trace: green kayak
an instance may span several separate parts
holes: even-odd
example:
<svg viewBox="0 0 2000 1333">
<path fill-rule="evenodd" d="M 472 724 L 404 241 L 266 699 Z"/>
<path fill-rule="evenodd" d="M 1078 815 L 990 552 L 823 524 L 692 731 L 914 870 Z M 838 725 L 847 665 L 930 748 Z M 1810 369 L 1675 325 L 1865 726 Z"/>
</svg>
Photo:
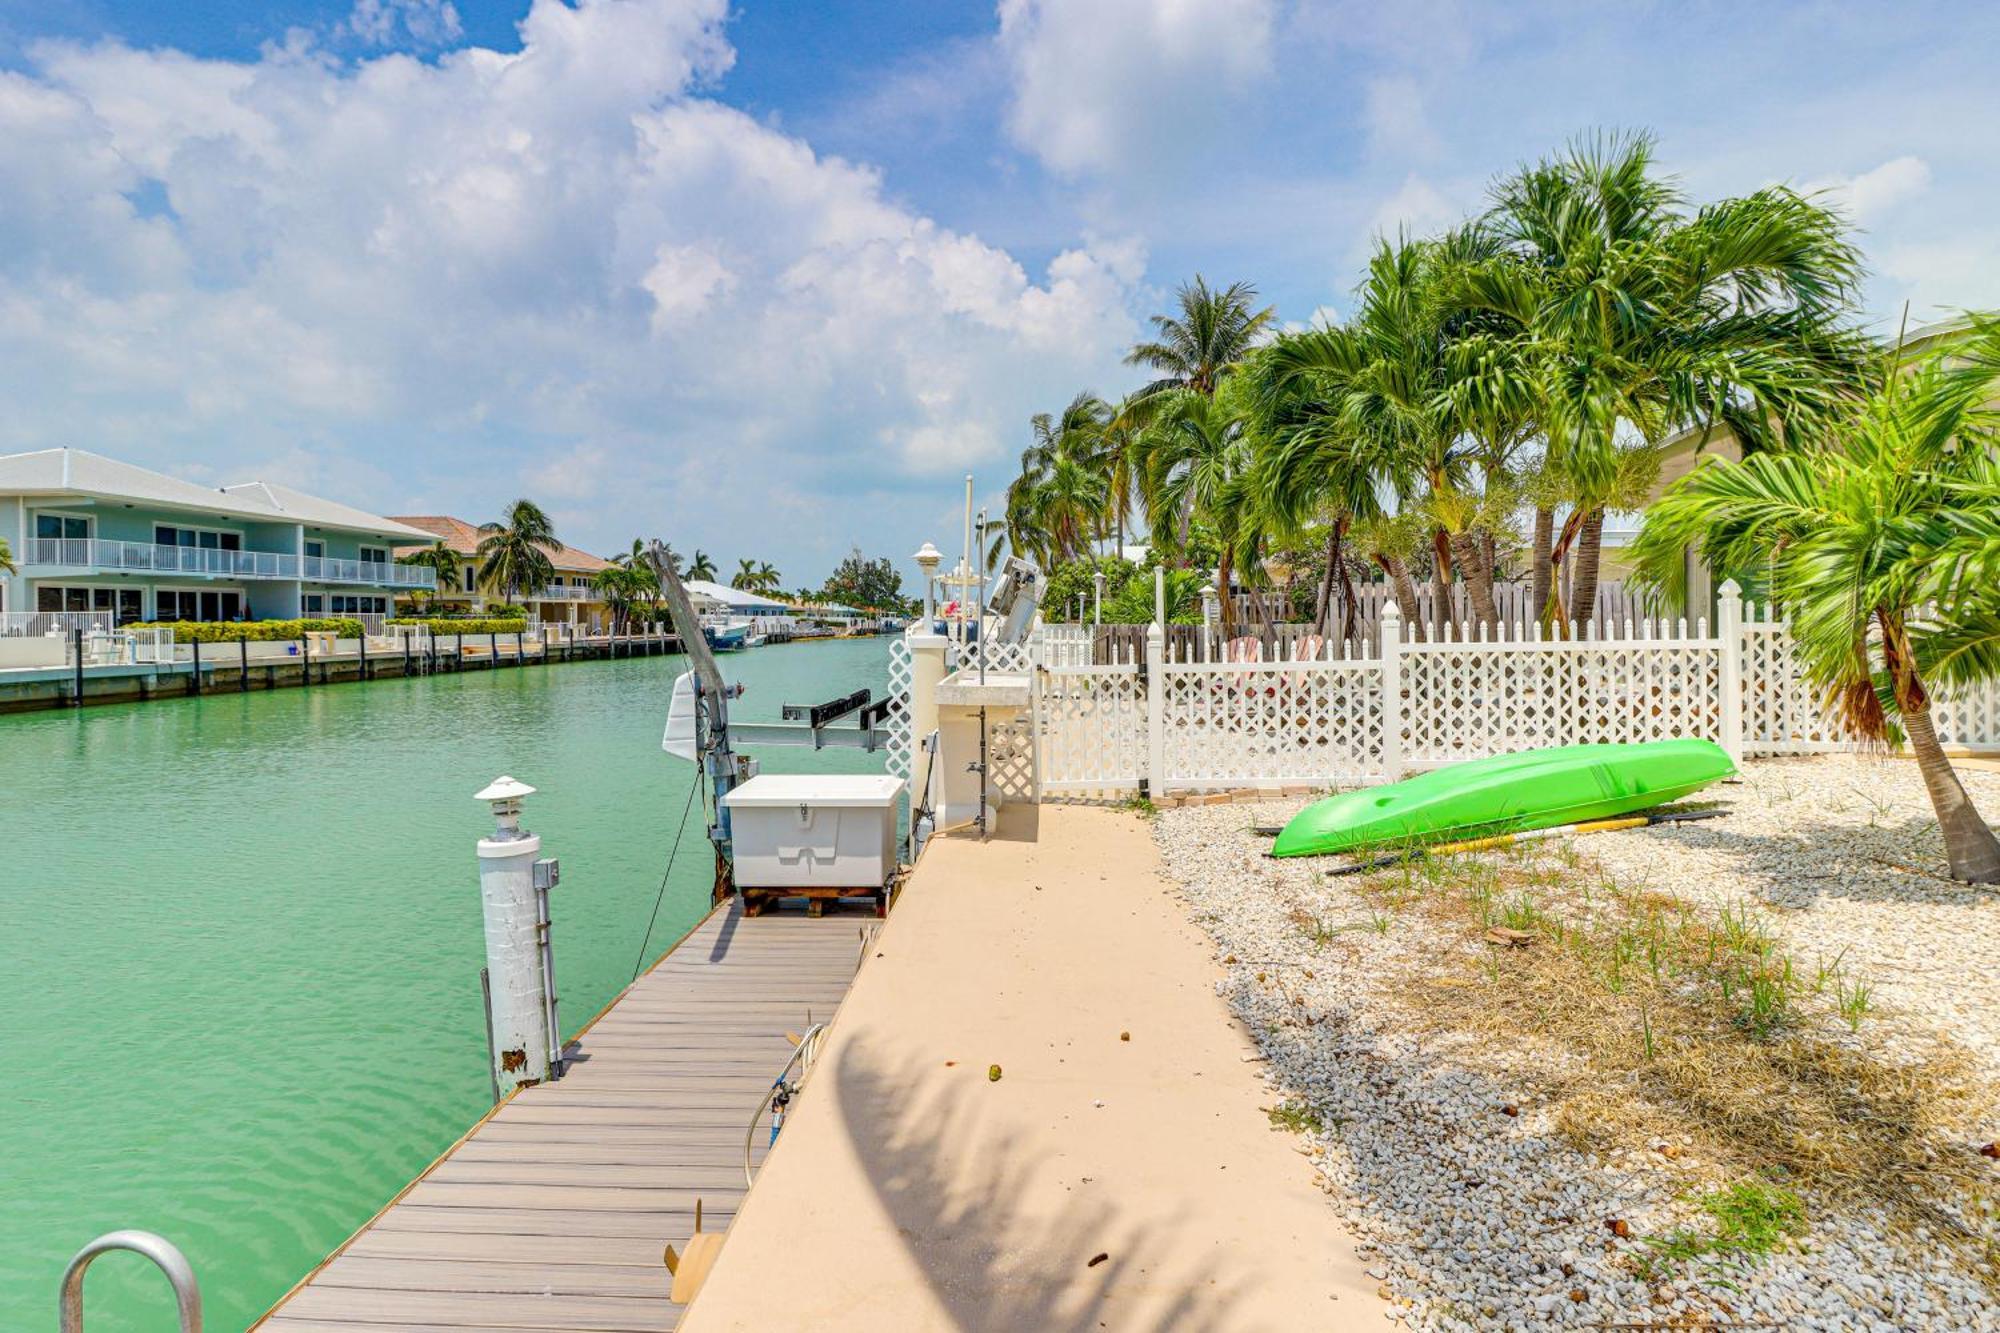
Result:
<svg viewBox="0 0 2000 1333">
<path fill-rule="evenodd" d="M 1392 784 L 1343 793 L 1312 804 L 1292 819 L 1279 834 L 1271 854 L 1286 857 L 1348 852 L 1357 848 L 1538 829 L 1632 813 L 1672 802 L 1734 773 L 1734 765 L 1720 746 L 1700 738 L 1628 744 L 1592 744 L 1532 750 L 1459 763 Z"/>
</svg>

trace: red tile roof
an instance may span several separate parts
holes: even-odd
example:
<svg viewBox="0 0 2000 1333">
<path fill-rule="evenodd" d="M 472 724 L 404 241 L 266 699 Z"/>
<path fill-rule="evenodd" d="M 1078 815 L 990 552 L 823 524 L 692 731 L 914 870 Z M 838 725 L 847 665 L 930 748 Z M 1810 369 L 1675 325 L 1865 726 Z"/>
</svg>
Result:
<svg viewBox="0 0 2000 1333">
<path fill-rule="evenodd" d="M 458 554 L 469 557 L 475 555 L 481 537 L 477 526 L 451 516 L 401 516 L 392 520 L 434 533 Z M 552 547 L 545 547 L 556 570 L 568 573 L 593 573 L 608 567 L 611 562 L 563 543 Z M 418 546 L 397 547 L 395 554 L 400 557 L 426 548 Z"/>
</svg>

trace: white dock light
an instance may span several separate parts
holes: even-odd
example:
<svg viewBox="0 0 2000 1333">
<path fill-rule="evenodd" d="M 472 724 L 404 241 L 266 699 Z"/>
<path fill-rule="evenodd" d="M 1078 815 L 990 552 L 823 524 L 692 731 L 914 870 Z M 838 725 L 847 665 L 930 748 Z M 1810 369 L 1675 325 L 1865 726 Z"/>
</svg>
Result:
<svg viewBox="0 0 2000 1333">
<path fill-rule="evenodd" d="M 1095 597 L 1093 605 L 1093 623 L 1101 623 L 1101 616 L 1103 596 L 1107 580 L 1103 569 L 1101 565 L 1093 574 Z"/>
<path fill-rule="evenodd" d="M 1213 581 L 1205 582 L 1200 592 L 1203 608 L 1205 626 L 1213 626 L 1217 618 L 1219 598 L 1217 589 Z"/>
<path fill-rule="evenodd" d="M 925 616 L 923 634 L 931 633 L 934 620 L 935 573 L 942 560 L 942 555 L 928 539 L 912 557 L 922 572 L 925 580 Z"/>
<path fill-rule="evenodd" d="M 477 846 L 486 958 L 490 984 L 491 1059 L 496 1096 L 522 1084 L 540 1082 L 560 1072 L 560 1032 L 556 1015 L 546 893 L 555 880 L 551 870 L 536 874 L 542 839 L 520 826 L 521 803 L 537 789 L 503 774 L 474 797 L 490 804 L 496 827 Z"/>
<path fill-rule="evenodd" d="M 497 824 L 493 841 L 512 841 L 524 836 L 518 826 L 522 799 L 538 790 L 507 775 L 501 775 L 473 798 L 490 803 Z"/>
</svg>

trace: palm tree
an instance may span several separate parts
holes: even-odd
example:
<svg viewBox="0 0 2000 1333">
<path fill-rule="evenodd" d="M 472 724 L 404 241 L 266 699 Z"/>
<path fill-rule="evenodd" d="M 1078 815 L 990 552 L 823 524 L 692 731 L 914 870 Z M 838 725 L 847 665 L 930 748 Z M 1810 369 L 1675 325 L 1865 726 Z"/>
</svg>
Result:
<svg viewBox="0 0 2000 1333">
<path fill-rule="evenodd" d="M 740 558 L 737 572 L 731 577 L 730 586 L 742 590 L 751 590 L 756 580 L 757 566 L 754 560 L 747 558 Z"/>
<path fill-rule="evenodd" d="M 18 571 L 18 566 L 13 559 L 10 542 L 4 537 L 0 537 L 0 575 L 15 575 Z"/>
<path fill-rule="evenodd" d="M 528 499 L 519 499 L 507 507 L 502 521 L 483 524 L 477 549 L 480 581 L 486 588 L 502 590 L 510 604 L 525 590 L 541 588 L 553 579 L 554 571 L 549 552 L 559 546 L 550 519 L 540 507 Z"/>
<path fill-rule="evenodd" d="M 1085 554 L 1103 529 L 1111 490 L 1100 456 L 1104 429 L 1111 416 L 1108 405 L 1087 390 L 1076 395 L 1058 417 L 1043 413 L 1031 418 L 1032 442 L 1021 458 L 1021 470 L 1007 493 L 1005 523 L 1009 543 L 1018 554 L 1029 555 L 1048 566 Z"/>
<path fill-rule="evenodd" d="M 1250 515 L 1247 475 L 1251 454 L 1246 438 L 1246 415 L 1226 399 L 1212 399 L 1193 390 L 1180 390 L 1162 404 L 1162 409 L 1146 433 L 1144 451 L 1147 468 L 1145 484 L 1146 508 L 1154 523 L 1154 541 L 1166 550 L 1184 549 L 1196 518 L 1212 523 L 1222 546 L 1216 577 L 1221 600 L 1222 628 L 1226 636 L 1234 626 L 1232 567 L 1245 537 L 1244 522 Z"/>
<path fill-rule="evenodd" d="M 755 591 L 768 595 L 775 594 L 782 586 L 782 576 L 779 570 L 769 562 L 759 562 L 752 576 L 754 580 L 753 587 Z"/>
<path fill-rule="evenodd" d="M 422 598 L 426 602 L 435 601 L 440 590 L 457 588 L 464 562 L 460 554 L 441 539 L 432 545 L 399 557 L 397 562 L 403 565 L 423 567 L 433 570 L 437 587 Z"/>
<path fill-rule="evenodd" d="M 2000 570 L 2000 433 L 1985 403 L 2000 383 L 2000 320 L 1979 320 L 1963 347 L 1946 348 L 1909 375 L 1892 371 L 1855 416 L 1797 447 L 1699 467 L 1672 487 L 1650 509 L 1633 551 L 1642 582 L 1672 598 L 1684 593 L 1685 552 L 1692 546 L 1717 570 L 1768 568 L 1773 594 L 1787 608 L 1798 658 L 1853 733 L 1872 741 L 1892 739 L 1892 712 L 1912 747 L 1941 829 L 1953 877 L 1972 883 L 2000 883 L 2000 842 L 1980 817 L 1942 751 L 1931 715 L 1930 684 L 1962 684 L 2000 674 L 2000 598 L 1993 575 Z"/>
<path fill-rule="evenodd" d="M 717 571 L 712 559 L 704 552 L 697 548 L 692 561 L 689 565 L 685 577 L 690 580 L 703 580 L 713 582 L 717 577 Z"/>
<path fill-rule="evenodd" d="M 1127 364 L 1147 367 L 1159 375 L 1133 396 L 1143 399 L 1174 390 L 1188 390 L 1212 398 L 1224 377 L 1247 355 L 1274 317 L 1273 309 L 1252 310 L 1258 292 L 1250 283 L 1237 282 L 1219 290 L 1210 288 L 1199 274 L 1191 283 L 1182 285 L 1176 293 L 1177 315 L 1156 315 L 1150 318 L 1157 337 L 1134 346 L 1125 358 Z"/>
<path fill-rule="evenodd" d="M 1485 224 L 1499 239 L 1497 255 L 1464 268 L 1455 296 L 1463 306 L 1511 328 L 1513 363 L 1533 389 L 1548 466 L 1561 473 L 1573 500 L 1562 534 L 1538 514 L 1535 585 L 1554 586 L 1541 564 L 1575 544 L 1573 618 L 1588 622 L 1595 598 L 1603 515 L 1619 485 L 1622 449 L 1654 446 L 1673 428 L 1726 424 L 1750 450 L 1814 428 L 1856 395 L 1867 348 L 1846 323 L 1853 308 L 1861 261 L 1836 214 L 1781 186 L 1689 211 L 1675 183 L 1653 173 L 1653 140 L 1647 135 L 1611 135 L 1576 142 L 1561 155 L 1521 171 L 1500 185 Z"/>
<path fill-rule="evenodd" d="M 636 609 L 643 604 L 651 605 L 658 591 L 657 580 L 650 569 L 642 564 L 622 564 L 614 562 L 592 575 L 591 586 L 604 600 L 613 617 L 613 634 L 624 632 Z"/>
</svg>

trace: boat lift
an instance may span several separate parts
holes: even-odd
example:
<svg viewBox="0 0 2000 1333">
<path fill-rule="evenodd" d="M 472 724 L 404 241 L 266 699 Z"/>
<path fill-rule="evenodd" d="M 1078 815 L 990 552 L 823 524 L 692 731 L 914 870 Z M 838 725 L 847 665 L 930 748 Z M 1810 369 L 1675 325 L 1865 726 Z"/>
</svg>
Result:
<svg viewBox="0 0 2000 1333">
<path fill-rule="evenodd" d="M 874 698 L 867 689 L 815 704 L 784 704 L 781 723 L 731 722 L 728 704 L 743 695 L 743 687 L 725 682 L 689 596 L 661 541 L 654 539 L 645 547 L 642 555 L 657 577 L 671 621 L 690 657 L 691 669 L 675 679 L 662 744 L 663 750 L 697 765 L 707 779 L 713 814 L 708 830 L 716 861 L 713 897 L 718 900 L 733 891 L 733 847 L 729 811 L 723 797 L 758 774 L 757 760 L 737 751 L 747 745 L 853 748 L 873 753 L 888 743 L 887 718 L 894 701 Z M 852 716 L 853 725 L 835 725 Z"/>
</svg>

